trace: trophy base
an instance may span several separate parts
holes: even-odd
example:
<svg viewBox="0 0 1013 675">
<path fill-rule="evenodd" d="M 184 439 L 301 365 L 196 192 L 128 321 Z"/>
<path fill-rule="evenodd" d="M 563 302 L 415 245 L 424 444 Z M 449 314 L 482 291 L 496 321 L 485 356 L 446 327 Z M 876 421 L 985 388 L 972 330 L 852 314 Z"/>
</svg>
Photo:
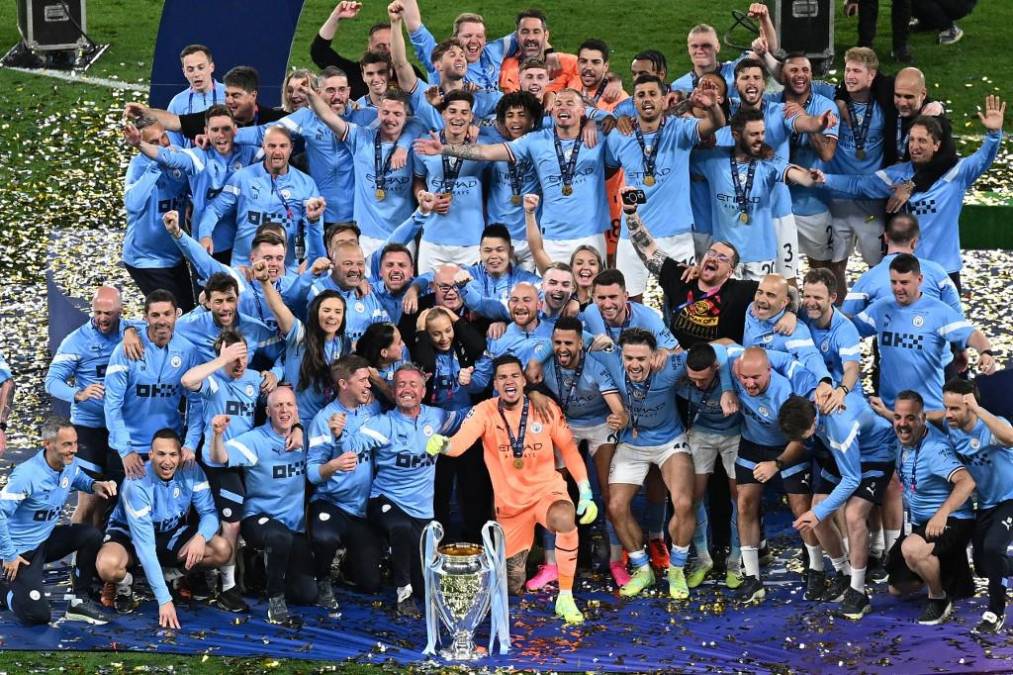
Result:
<svg viewBox="0 0 1013 675">
<path fill-rule="evenodd" d="M 456 644 L 439 652 L 440 657 L 447 661 L 473 661 L 487 657 L 487 650 L 483 647 L 476 646 L 472 644 L 466 647 Z"/>
</svg>

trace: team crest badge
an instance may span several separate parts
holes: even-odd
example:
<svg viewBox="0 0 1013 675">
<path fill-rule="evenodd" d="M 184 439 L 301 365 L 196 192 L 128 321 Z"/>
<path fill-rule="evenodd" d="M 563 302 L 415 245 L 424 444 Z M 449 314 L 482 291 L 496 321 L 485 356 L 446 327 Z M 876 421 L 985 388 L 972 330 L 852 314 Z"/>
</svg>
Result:
<svg viewBox="0 0 1013 675">
<path fill-rule="evenodd" d="M 180 487 L 176 486 L 173 491 L 173 497 L 177 499 L 180 495 Z"/>
<path fill-rule="evenodd" d="M 237 171 L 244 167 L 243 166 L 242 163 L 238 161 L 234 163 L 232 167 L 233 171 Z"/>
<path fill-rule="evenodd" d="M 533 433 L 537 433 L 536 434 L 541 432 L 543 427 L 540 423 L 536 422 L 531 427 Z"/>
<path fill-rule="evenodd" d="M 253 385 L 252 384 L 248 384 L 245 391 L 248 396 L 253 396 L 255 390 Z"/>
<path fill-rule="evenodd" d="M 179 368 L 182 364 L 182 358 L 178 355 L 173 355 L 170 361 L 171 366 L 174 368 Z"/>
<path fill-rule="evenodd" d="M 976 450 L 980 448 L 980 443 L 979 439 L 975 438 L 970 440 L 970 447 Z"/>
<path fill-rule="evenodd" d="M 284 199 L 288 200 L 291 196 L 291 191 L 288 189 L 282 189 L 280 193 Z"/>
<path fill-rule="evenodd" d="M 764 406 L 760 406 L 758 410 L 759 414 L 764 417 L 767 417 L 769 414 L 769 410 Z"/>
<path fill-rule="evenodd" d="M 913 318 L 912 322 L 915 327 L 922 327 L 924 324 L 924 317 L 921 315 L 917 315 Z"/>
<path fill-rule="evenodd" d="M 365 307 L 364 303 L 360 302 L 356 302 L 355 307 L 356 312 L 357 312 L 361 313 L 365 311 Z"/>
<path fill-rule="evenodd" d="M 828 339 L 827 341 L 823 341 L 820 346 L 820 348 L 823 353 L 827 353 L 829 351 L 830 345 Z"/>
<path fill-rule="evenodd" d="M 66 477 L 63 477 L 60 484 L 62 489 L 63 488 L 67 488 L 68 487 L 70 483 L 69 478 L 65 476 Z"/>
<path fill-rule="evenodd" d="M 428 424 L 426 424 L 423 428 L 423 432 L 426 437 L 430 437 L 433 435 L 434 431 L 432 426 Z"/>
<path fill-rule="evenodd" d="M 764 343 L 768 343 L 772 342 L 773 338 L 773 335 L 769 334 L 763 336 L 762 340 Z"/>
</svg>

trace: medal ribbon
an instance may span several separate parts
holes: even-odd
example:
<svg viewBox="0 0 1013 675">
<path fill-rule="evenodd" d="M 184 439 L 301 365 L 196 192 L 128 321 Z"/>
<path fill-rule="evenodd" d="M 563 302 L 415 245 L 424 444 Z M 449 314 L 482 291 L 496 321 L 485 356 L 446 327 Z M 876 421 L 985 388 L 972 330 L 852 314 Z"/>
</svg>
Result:
<svg viewBox="0 0 1013 675">
<path fill-rule="evenodd" d="M 525 396 L 519 423 L 518 435 L 515 437 L 504 413 L 504 408 L 501 401 L 498 406 L 498 411 L 506 429 L 509 439 L 513 456 L 516 459 L 522 459 L 524 450 L 524 440 L 526 432 L 530 401 Z"/>
<path fill-rule="evenodd" d="M 576 391 L 586 362 L 586 357 L 582 357 L 579 365 L 574 371 L 574 378 L 565 396 L 563 395 L 564 383 L 562 369 L 559 364 L 558 359 L 554 356 L 552 360 L 554 368 L 555 375 L 559 389 L 561 408 L 565 415 Z"/>
<path fill-rule="evenodd" d="M 277 187 L 277 177 L 271 174 L 271 190 L 278 198 L 282 203 L 288 218 L 292 220 L 293 216 L 291 207 L 289 203 L 281 192 Z"/>
<path fill-rule="evenodd" d="M 382 154 L 382 142 L 379 130 L 377 130 L 374 140 L 374 158 L 375 180 L 376 190 L 383 190 L 385 187 L 385 181 L 386 175 L 389 171 L 392 157 L 397 147 L 392 147 L 390 152 L 384 160 Z"/>
<path fill-rule="evenodd" d="M 875 102 L 870 99 L 859 127 L 854 126 L 854 121 L 857 115 L 855 106 L 853 102 L 848 99 L 847 106 L 852 123 L 851 128 L 855 143 L 856 151 L 863 151 L 866 143 L 871 122 L 873 115 Z"/>
<path fill-rule="evenodd" d="M 729 155 L 732 181 L 735 192 L 735 199 L 739 209 L 740 213 L 748 215 L 749 211 L 749 203 L 748 199 L 752 189 L 755 176 L 757 162 L 755 158 L 751 158 L 749 162 L 745 186 L 742 185 L 734 150 Z"/>
<path fill-rule="evenodd" d="M 558 134 L 558 129 L 553 129 L 555 151 L 561 174 L 561 181 L 564 186 L 571 186 L 574 174 L 579 152 L 582 142 L 582 137 L 578 134 L 573 146 L 568 163 L 565 159 L 561 140 Z"/>
<path fill-rule="evenodd" d="M 635 434 L 638 430 L 639 415 L 634 415 L 632 401 L 646 401 L 652 383 L 653 375 L 649 375 L 647 380 L 642 384 L 633 382 L 630 378 L 628 373 L 624 373 L 626 389 L 628 395 L 631 400 L 630 411 L 631 428 Z"/>
<path fill-rule="evenodd" d="M 441 185 L 443 193 L 452 193 L 455 185 L 463 166 L 464 159 L 443 155 L 441 156 L 443 172 L 443 176 Z M 444 134 L 441 130 L 440 135 L 441 144 L 447 145 L 446 139 Z M 469 141 L 465 139 L 465 145 Z"/>
<path fill-rule="evenodd" d="M 522 182 L 522 177 L 516 163 L 512 162 L 507 162 L 507 166 L 510 180 L 512 197 L 520 200 L 523 187 Z"/>
<path fill-rule="evenodd" d="M 654 176 L 657 157 L 656 149 L 648 150 L 646 144 L 643 133 L 638 122 L 634 121 L 634 131 L 643 155 L 644 163 L 643 162 L 645 176 Z M 663 118 L 656 132 L 655 143 L 659 142 L 661 133 L 665 124 L 664 118 Z"/>
<path fill-rule="evenodd" d="M 790 147 L 789 151 L 790 155 L 789 161 L 794 162 L 795 153 L 798 145 L 803 134 L 798 132 L 793 131 L 790 138 Z M 808 114 L 810 105 L 813 99 L 813 95 L 811 91 L 802 106 L 805 113 Z M 787 102 L 783 95 L 781 99 Z"/>
</svg>

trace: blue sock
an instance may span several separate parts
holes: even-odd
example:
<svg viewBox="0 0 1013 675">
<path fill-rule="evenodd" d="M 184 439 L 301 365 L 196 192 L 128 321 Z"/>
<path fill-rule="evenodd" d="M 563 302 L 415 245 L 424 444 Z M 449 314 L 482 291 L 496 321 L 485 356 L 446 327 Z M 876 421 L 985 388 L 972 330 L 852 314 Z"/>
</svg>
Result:
<svg viewBox="0 0 1013 675">
<path fill-rule="evenodd" d="M 688 556 L 689 546 L 677 546 L 673 544 L 670 550 L 670 565 L 673 567 L 684 567 Z"/>
<path fill-rule="evenodd" d="M 621 545 L 621 544 L 615 531 L 614 527 L 610 521 L 606 519 L 605 522 L 605 529 L 608 540 L 610 546 L 617 546 Z"/>
<path fill-rule="evenodd" d="M 547 530 L 543 530 L 543 549 L 546 551 L 555 551 L 555 542 L 556 538 L 553 533 L 546 529 Z"/>
<path fill-rule="evenodd" d="M 644 515 L 648 532 L 650 537 L 654 539 L 659 532 L 663 535 L 659 538 L 664 538 L 664 533 L 666 529 L 667 500 L 660 503 L 647 502 Z"/>
<path fill-rule="evenodd" d="M 737 504 L 735 500 L 731 501 L 730 547 L 733 553 L 737 556 L 740 550 L 740 543 L 738 525 L 738 519 Z"/>
<path fill-rule="evenodd" d="M 638 569 L 648 564 L 649 560 L 645 550 L 641 549 L 637 551 L 629 553 L 629 559 L 631 564 L 634 569 Z"/>
<path fill-rule="evenodd" d="M 696 514 L 697 521 L 692 541 L 697 557 L 704 560 L 710 560 L 708 534 L 709 524 L 708 513 L 703 501 L 697 503 Z"/>
</svg>

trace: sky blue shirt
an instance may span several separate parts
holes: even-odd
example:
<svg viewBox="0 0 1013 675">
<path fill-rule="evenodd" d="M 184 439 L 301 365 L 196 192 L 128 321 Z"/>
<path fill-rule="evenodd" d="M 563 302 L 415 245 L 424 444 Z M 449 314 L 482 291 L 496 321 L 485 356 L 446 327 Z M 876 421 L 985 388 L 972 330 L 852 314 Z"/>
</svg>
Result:
<svg viewBox="0 0 1013 675">
<path fill-rule="evenodd" d="M 124 203 L 126 212 L 127 228 L 124 237 L 122 258 L 124 263 L 136 268 L 171 268 L 182 262 L 182 257 L 174 245 L 162 222 L 162 215 L 169 211 L 181 209 L 187 184 L 186 176 L 181 169 L 167 169 L 142 154 L 138 154 L 131 159 L 127 169 L 124 190 Z"/>
<path fill-rule="evenodd" d="M 604 399 L 604 394 L 618 391 L 605 361 L 598 352 L 590 353 L 584 351 L 578 380 L 577 369 L 562 368 L 551 351 L 541 358 L 543 381 L 548 388 L 555 394 L 566 419 L 571 426 L 583 428 L 604 424 L 611 411 Z"/>
<path fill-rule="evenodd" d="M 213 313 L 205 308 L 199 306 L 178 319 L 175 327 L 176 333 L 191 343 L 195 348 L 199 362 L 208 362 L 218 358 L 214 346 L 223 329 L 217 322 Z M 282 341 L 276 330 L 272 330 L 256 319 L 240 312 L 235 318 L 232 328 L 239 332 L 246 340 L 247 346 L 248 364 L 259 356 L 264 364 L 272 364 L 281 353 Z"/>
<path fill-rule="evenodd" d="M 341 441 L 356 435 L 365 422 L 381 414 L 380 404 L 374 399 L 368 403 L 348 409 L 338 400 L 334 400 L 315 415 L 309 429 L 309 448 L 307 458 L 307 478 L 316 488 L 310 501 L 325 501 L 354 516 L 365 517 L 374 468 L 371 451 L 365 448 L 358 452 L 356 468 L 351 471 L 336 471 L 325 482 L 320 475 L 321 466 L 344 453 Z M 340 438 L 335 439 L 328 425 L 329 419 L 333 414 L 346 414 L 346 422 Z"/>
<path fill-rule="evenodd" d="M 767 352 L 771 367 L 770 380 L 767 389 L 755 396 L 749 395 L 736 378 L 732 377 L 734 390 L 738 396 L 743 417 L 742 438 L 759 445 L 782 448 L 787 445 L 787 439 L 781 431 L 778 422 L 778 414 L 783 403 L 793 394 L 808 398 L 819 382 L 816 377 L 799 362 L 786 353 L 780 352 Z M 725 367 L 729 370 L 736 359 L 743 353 L 734 347 L 728 350 L 729 357 Z"/>
<path fill-rule="evenodd" d="M 483 185 L 486 168 L 483 163 L 451 157 L 416 155 L 414 159 L 414 172 L 416 177 L 424 179 L 427 191 L 438 194 L 452 194 L 452 199 L 449 211 L 445 214 L 433 213 L 422 234 L 422 241 L 437 245 L 452 246 L 478 246 L 485 225 Z M 452 181 L 445 178 L 444 169 L 445 161 L 459 167 L 458 177 Z"/>
<path fill-rule="evenodd" d="M 541 194 L 538 176 L 530 159 L 518 159 L 514 164 L 506 161 L 488 162 L 484 180 L 486 195 L 485 203 L 487 223 L 502 223 L 508 227 L 511 237 L 516 244 L 527 240 L 525 216 L 522 202 L 517 204 L 513 203 L 515 175 L 518 183 L 517 195 L 522 198 L 526 194 Z M 494 125 L 480 128 L 479 144 L 508 143 L 509 139 L 501 134 Z"/>
<path fill-rule="evenodd" d="M 74 397 L 77 392 L 93 384 L 102 384 L 112 352 L 122 339 L 123 330 L 129 325 L 122 319 L 111 333 L 105 334 L 96 328 L 93 320 L 89 320 L 66 336 L 61 343 L 49 366 L 45 381 L 45 389 L 52 397 L 71 403 L 71 420 L 74 424 L 94 428 L 105 428 L 103 399 L 88 399 L 78 402 Z M 73 378 L 74 385 L 69 384 Z M 7 379 L 0 377 L 0 381 Z"/>
<path fill-rule="evenodd" d="M 1005 501 L 1013 499 L 1013 448 L 1002 445 L 980 417 L 970 432 L 947 425 L 946 429 L 949 440 L 955 450 L 957 457 L 970 472 L 975 481 L 979 510 L 990 509 Z M 999 418 L 1005 426 L 1009 426 L 1009 420 Z"/>
<path fill-rule="evenodd" d="M 712 344 L 716 355 L 719 370 L 708 389 L 702 390 L 687 378 L 680 378 L 676 384 L 676 395 L 687 401 L 689 427 L 709 433 L 731 436 L 739 434 L 742 420 L 741 412 L 726 416 L 722 410 L 720 398 L 723 392 L 721 381 L 723 377 L 729 390 L 732 376 L 724 365 L 727 360 L 727 352 L 723 345 Z"/>
<path fill-rule="evenodd" d="M 855 117 L 850 124 L 842 122 L 839 126 L 839 135 L 834 157 L 826 165 L 826 171 L 833 174 L 867 175 L 874 173 L 882 166 L 886 139 L 885 119 L 881 108 L 871 96 L 868 103 L 853 102 L 853 109 Z M 865 158 L 859 160 L 856 154 L 855 129 L 861 129 L 863 118 L 871 112 L 872 117 L 868 128 L 863 147 Z"/>
<path fill-rule="evenodd" d="M 735 87 L 735 77 L 734 70 L 736 65 L 745 57 L 745 52 L 736 59 L 718 64 L 717 72 L 725 80 L 730 98 L 738 98 L 737 90 Z M 695 89 L 698 83 L 699 77 L 694 70 L 691 70 L 674 80 L 671 84 L 671 90 L 689 94 Z"/>
<path fill-rule="evenodd" d="M 791 335 L 783 335 L 775 331 L 774 327 L 784 315 L 786 309 L 765 320 L 761 320 L 754 315 L 753 303 L 747 309 L 743 340 L 743 347 L 759 346 L 768 351 L 774 350 L 790 354 L 801 362 L 806 368 L 820 379 L 831 376 L 820 350 L 816 348 L 813 338 L 806 323 L 798 321 Z"/>
<path fill-rule="evenodd" d="M 181 464 L 171 479 L 165 481 L 158 477 L 150 461 L 145 463 L 145 473 L 141 478 L 123 480 L 122 493 L 109 519 L 108 530 L 120 532 L 128 536 L 144 571 L 146 579 L 159 605 L 170 602 L 172 598 L 164 579 L 157 554 L 157 540 L 167 539 L 166 548 L 172 550 L 187 530 L 192 506 L 199 518 L 197 531 L 207 542 L 218 532 L 219 521 L 208 481 L 202 469 L 196 464 Z"/>
<path fill-rule="evenodd" d="M 239 378 L 233 378 L 227 375 L 220 369 L 204 380 L 198 392 L 203 403 L 203 415 L 205 422 L 205 443 L 209 442 L 213 435 L 211 423 L 216 415 L 229 415 L 230 422 L 224 433 L 225 440 L 246 432 L 253 428 L 255 411 L 260 394 L 261 374 L 248 368 Z"/>
<path fill-rule="evenodd" d="M 958 227 L 964 196 L 969 187 L 989 168 L 996 157 L 1002 141 L 1002 132 L 990 132 L 985 135 L 981 147 L 971 155 L 960 159 L 953 168 L 932 184 L 928 191 L 913 194 L 904 207 L 905 211 L 917 216 L 921 233 L 915 252 L 920 258 L 927 258 L 940 264 L 948 273 L 961 271 L 962 265 Z M 835 195 L 854 198 L 863 197 L 873 199 L 890 197 L 893 184 L 911 180 L 916 170 L 910 161 L 889 166 L 871 175 L 827 175 L 826 185 Z"/>
<path fill-rule="evenodd" d="M 542 214 L 539 224 L 546 240 L 560 240 L 586 238 L 608 231 L 610 220 L 604 177 L 605 143 L 600 142 L 591 150 L 581 143 L 572 179 L 572 195 L 563 195 L 562 173 L 554 142 L 554 127 L 533 131 L 508 143 L 507 147 L 517 162 L 530 161 L 538 177 L 542 195 Z M 561 140 L 564 166 L 568 166 L 576 140 Z"/>
<path fill-rule="evenodd" d="M 970 323 L 943 302 L 924 296 L 908 306 L 899 305 L 892 297 L 879 300 L 857 316 L 854 322 L 860 334 L 866 337 L 876 335 L 880 357 L 880 396 L 887 407 L 892 408 L 896 395 L 906 389 L 914 390 L 923 397 L 926 410 L 941 410 L 944 379 L 944 368 L 951 358 L 950 343 L 963 349 L 974 329 Z"/>
<path fill-rule="evenodd" d="M 342 434 L 341 451 L 372 452 L 375 470 L 369 498 L 384 496 L 414 518 L 429 519 L 433 518 L 433 491 L 436 457 L 426 453 L 426 443 L 433 434 L 451 435 L 460 425 L 464 415 L 439 408 L 422 405 L 418 417 L 410 418 L 397 409 L 367 420 L 354 435 Z"/>
<path fill-rule="evenodd" d="M 323 228 L 321 220 L 311 221 L 306 217 L 305 201 L 321 194 L 312 178 L 291 166 L 285 174 L 274 178 L 267 172 L 262 161 L 234 172 L 226 182 L 220 193 L 210 201 L 198 224 L 198 231 L 214 228 L 218 220 L 225 217 L 234 217 L 237 227 L 231 262 L 235 265 L 249 265 L 249 255 L 257 228 L 266 223 L 280 223 L 287 233 L 286 266 L 294 273 L 298 265 L 294 253 L 297 240 L 301 231 L 305 239 L 306 255 L 310 261 L 326 255 L 323 243 Z"/>
<path fill-rule="evenodd" d="M 228 467 L 244 467 L 246 492 L 243 514 L 247 517 L 259 515 L 273 518 L 295 532 L 304 532 L 306 453 L 304 446 L 288 452 L 285 448 L 286 439 L 277 433 L 269 421 L 224 443 L 228 454 Z"/>
<path fill-rule="evenodd" d="M 384 175 L 384 200 L 376 199 L 377 179 L 375 148 L 375 139 L 380 129 L 349 123 L 343 141 L 351 151 L 355 173 L 354 219 L 363 235 L 374 239 L 386 239 L 394 229 L 395 225 L 403 222 L 411 215 L 415 205 L 412 187 L 414 171 L 413 158 L 415 153 L 409 152 L 406 166 L 400 169 L 390 168 Z M 381 167 L 385 163 L 390 154 L 396 150 L 396 143 L 381 141 Z"/>
<path fill-rule="evenodd" d="M 203 430 L 201 422 L 201 405 L 195 394 L 185 391 L 181 384 L 182 374 L 201 362 L 193 345 L 177 333 L 164 347 L 157 347 L 149 338 L 146 327 L 142 326 L 138 331 L 143 347 L 143 357 L 136 361 L 126 358 L 121 342 L 111 354 L 105 377 L 104 415 L 109 432 L 109 445 L 123 457 L 133 451 L 145 456 L 149 451 L 151 440 L 156 431 L 168 427 L 182 434 L 183 426 L 179 406 L 183 395 L 187 397 L 187 427 L 184 447 L 196 450 Z"/>
<path fill-rule="evenodd" d="M 897 254 L 887 254 L 879 263 L 862 274 L 848 292 L 841 309 L 847 315 L 854 316 L 860 313 L 873 303 L 882 298 L 893 298 L 890 280 L 890 264 Z M 941 300 L 957 312 L 963 314 L 960 296 L 952 280 L 944 269 L 937 263 L 924 258 L 919 258 L 923 282 L 920 289 L 924 295 Z"/>
<path fill-rule="evenodd" d="M 952 487 L 951 480 L 956 472 L 965 468 L 958 459 L 946 435 L 934 428 L 931 424 L 927 424 L 925 437 L 914 447 L 900 446 L 897 464 L 898 475 L 902 486 L 904 502 L 909 514 L 910 523 L 921 526 L 931 519 L 950 495 Z M 969 500 L 949 514 L 949 518 L 970 519 L 974 517 Z"/>
<path fill-rule="evenodd" d="M 376 293 L 371 292 L 364 297 L 359 297 L 357 288 L 346 290 L 339 287 L 332 277 L 328 275 L 319 279 L 313 283 L 308 295 L 308 302 L 312 302 L 318 294 L 326 290 L 332 290 L 341 294 L 346 303 L 344 332 L 346 337 L 353 346 L 369 326 L 375 323 L 390 322 L 391 318 Z"/>
<path fill-rule="evenodd" d="M 481 53 L 478 61 L 468 64 L 465 81 L 477 84 L 481 89 L 498 90 L 500 70 L 504 58 L 517 50 L 516 33 L 511 33 L 500 38 L 488 41 Z M 436 81 L 438 77 L 435 66 L 432 61 L 432 53 L 437 45 L 435 38 L 425 25 L 421 25 L 418 30 L 409 33 L 409 38 L 415 50 L 419 62 L 428 73 L 430 81 Z"/>
<path fill-rule="evenodd" d="M 508 353 L 516 355 L 524 364 L 535 358 L 540 359 L 551 350 L 551 337 L 555 323 L 539 318 L 538 325 L 530 330 L 522 329 L 515 323 L 510 323 L 499 338 L 488 340 L 485 353 L 475 364 L 470 390 L 476 392 L 484 389 L 492 382 L 493 370 L 492 361 L 498 356 Z"/>
<path fill-rule="evenodd" d="M 694 161 L 693 172 L 706 178 L 710 203 L 710 222 L 713 239 L 730 241 L 739 252 L 742 262 L 760 262 L 773 260 L 777 255 L 777 242 L 774 230 L 772 208 L 774 201 L 771 196 L 777 185 L 783 182 L 788 167 L 783 158 L 776 156 L 770 160 L 756 160 L 753 184 L 748 194 L 748 223 L 740 222 L 740 210 L 732 177 L 730 159 L 733 149 L 720 147 L 710 150 L 697 150 L 693 157 Z M 741 187 L 744 191 L 747 183 L 749 163 L 736 162 Z"/>
<path fill-rule="evenodd" d="M 193 206 L 191 221 L 200 224 L 208 203 L 220 193 L 233 173 L 256 162 L 261 148 L 234 144 L 233 152 L 226 157 L 213 148 L 203 149 L 197 147 L 184 149 L 172 148 L 159 148 L 157 162 L 169 169 L 179 169 L 189 178 L 190 200 Z M 213 224 L 209 221 L 204 223 L 204 229 L 197 229 L 197 239 L 211 237 L 215 251 L 226 251 L 232 248 L 236 235 L 237 227 L 234 213 L 230 213 Z"/>
<path fill-rule="evenodd" d="M 295 320 L 285 339 L 284 372 L 284 381 L 292 385 L 295 391 L 300 419 L 312 420 L 319 410 L 325 406 L 334 396 L 334 390 L 330 387 L 318 389 L 314 383 L 303 384 L 300 379 L 301 362 L 305 353 L 305 327 L 301 321 Z M 351 347 L 345 333 L 324 344 L 326 363 L 331 364 L 343 355 L 351 352 Z M 346 331 L 347 329 L 347 313 L 346 315 Z"/>
<path fill-rule="evenodd" d="M 805 216 L 819 214 L 828 211 L 827 196 L 820 187 L 809 188 L 797 185 L 789 185 L 792 201 L 793 214 Z M 821 169 L 825 168 L 825 164 L 810 143 L 810 133 L 794 135 L 790 141 L 790 162 L 807 169 L 816 168 Z M 838 116 L 839 112 L 834 101 L 813 91 L 804 107 L 806 114 L 817 118 L 828 111 Z M 840 120 L 821 134 L 829 138 L 838 138 Z M 774 96 L 776 101 L 785 101 L 783 92 Z"/>
<path fill-rule="evenodd" d="M 628 328 L 641 328 L 647 330 L 655 335 L 658 347 L 671 350 L 679 347 L 678 342 L 657 312 L 651 308 L 637 302 L 626 302 L 626 321 L 620 326 L 607 325 L 596 304 L 592 303 L 583 311 L 583 321 L 586 331 L 595 336 L 604 334 L 608 335 L 617 346 L 622 332 Z"/>
<path fill-rule="evenodd" d="M 52 469 L 46 461 L 44 451 L 40 451 L 12 469 L 6 484 L 0 493 L 0 558 L 6 562 L 13 561 L 17 556 L 33 550 L 47 540 L 59 520 L 69 493 L 74 490 L 92 493 L 93 481 L 82 469 L 76 460 L 59 471 Z"/>
</svg>

